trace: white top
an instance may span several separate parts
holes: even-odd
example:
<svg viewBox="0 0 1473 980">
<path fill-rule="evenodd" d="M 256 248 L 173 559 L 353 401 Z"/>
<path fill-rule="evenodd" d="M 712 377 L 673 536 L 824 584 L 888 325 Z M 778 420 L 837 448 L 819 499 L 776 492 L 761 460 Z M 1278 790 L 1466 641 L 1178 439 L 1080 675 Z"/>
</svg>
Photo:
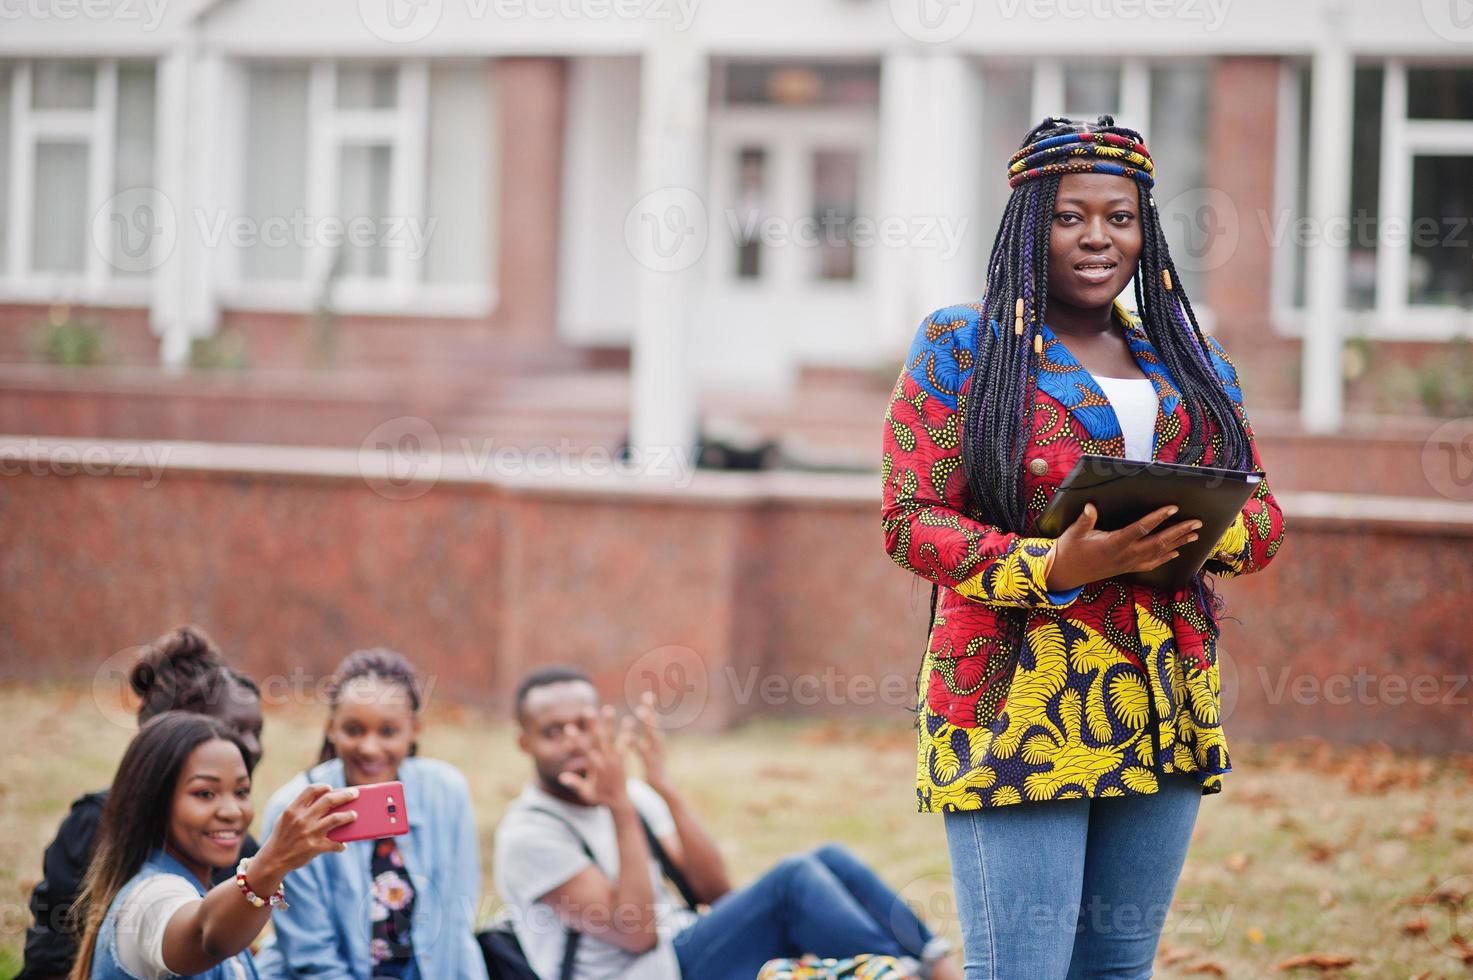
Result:
<svg viewBox="0 0 1473 980">
<path fill-rule="evenodd" d="M 533 784 L 528 784 L 519 798 L 514 801 L 496 830 L 495 875 L 497 888 L 510 910 L 518 940 L 535 972 L 542 977 L 557 977 L 565 946 L 565 928 L 552 908 L 537 900 L 586 869 L 592 863 L 565 826 L 555 818 L 536 813 L 533 807 L 551 811 L 569 822 L 590 846 L 604 875 L 616 881 L 620 873 L 617 837 L 611 812 L 606 806 L 579 806 L 562 801 Z M 658 863 L 652 857 L 646 870 L 652 880 L 657 916 L 658 945 L 646 954 L 631 954 L 595 936 L 583 935 L 577 950 L 575 975 L 582 980 L 679 980 L 680 971 L 671 940 L 698 917 L 666 888 Z M 658 837 L 674 833 L 674 819 L 661 796 L 644 782 L 631 778 L 627 784 L 630 798 Z"/>
<path fill-rule="evenodd" d="M 1095 375 L 1095 379 L 1109 400 L 1121 427 L 1124 438 L 1126 459 L 1148 461 L 1152 459 L 1155 426 L 1158 408 L 1158 399 L 1154 385 L 1149 379 L 1128 379 Z"/>
<path fill-rule="evenodd" d="M 163 873 L 147 879 L 131 891 L 118 910 L 115 927 L 116 956 L 121 967 L 134 976 L 150 980 L 177 976 L 164 965 L 162 950 L 165 929 L 172 918 L 184 905 L 201 900 L 195 885 L 178 875 Z M 237 959 L 233 957 L 227 961 L 238 980 L 244 980 L 246 974 Z"/>
</svg>

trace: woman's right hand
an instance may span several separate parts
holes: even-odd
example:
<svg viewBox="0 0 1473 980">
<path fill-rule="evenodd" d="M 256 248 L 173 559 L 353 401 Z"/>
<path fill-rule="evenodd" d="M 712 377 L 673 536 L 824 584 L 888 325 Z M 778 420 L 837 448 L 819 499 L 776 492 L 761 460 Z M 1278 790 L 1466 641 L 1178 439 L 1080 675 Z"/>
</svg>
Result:
<svg viewBox="0 0 1473 980">
<path fill-rule="evenodd" d="M 1180 547 L 1197 539 L 1202 523 L 1196 520 L 1185 521 L 1165 529 L 1156 529 L 1179 510 L 1175 505 L 1163 507 L 1116 531 L 1108 532 L 1096 530 L 1097 511 L 1093 504 L 1086 504 L 1080 515 L 1055 541 L 1053 562 L 1046 583 L 1049 591 L 1064 591 L 1127 573 L 1153 569 L 1177 557 Z"/>
<path fill-rule="evenodd" d="M 330 812 L 358 797 L 358 789 L 351 787 L 335 790 L 326 784 L 315 783 L 307 786 L 279 817 L 270 836 L 262 845 L 256 857 L 252 859 L 249 879 L 254 890 L 259 877 L 261 886 L 273 890 L 285 874 L 306 864 L 320 853 L 345 851 L 347 845 L 326 836 L 329 832 L 356 819 L 356 811 Z"/>
</svg>

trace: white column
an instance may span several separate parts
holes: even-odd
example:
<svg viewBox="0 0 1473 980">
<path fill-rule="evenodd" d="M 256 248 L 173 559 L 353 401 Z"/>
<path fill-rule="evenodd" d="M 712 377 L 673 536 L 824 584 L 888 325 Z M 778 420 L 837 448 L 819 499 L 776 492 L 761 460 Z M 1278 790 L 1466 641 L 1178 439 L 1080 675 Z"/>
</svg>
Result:
<svg viewBox="0 0 1473 980">
<path fill-rule="evenodd" d="M 159 206 L 167 210 L 163 219 L 172 222 L 175 232 L 173 245 L 153 271 L 151 279 L 150 325 L 160 340 L 160 360 L 165 367 L 177 369 L 187 363 L 191 333 L 184 306 L 189 272 L 188 254 L 193 237 L 188 198 L 189 167 L 188 159 L 191 71 L 190 43 L 185 41 L 178 44 L 159 60 L 156 77 L 157 149 L 155 176 Z"/>
<path fill-rule="evenodd" d="M 878 210 L 881 217 L 914 213 L 924 165 L 917 147 L 923 146 L 921 120 L 924 99 L 924 58 L 910 50 L 887 53 L 882 60 L 878 134 Z M 882 337 L 903 352 L 919 319 L 945 300 L 938 300 L 926 306 L 933 298 L 919 280 L 920 256 L 909 249 L 881 245 L 877 250 L 876 312 Z"/>
<path fill-rule="evenodd" d="M 921 217 L 943 223 L 960 236 L 955 243 L 941 243 L 921 249 L 922 264 L 934 268 L 936 305 L 979 299 L 983 290 L 981 238 L 988 233 L 977 226 L 980 209 L 981 180 L 1002 180 L 1000 175 L 978 172 L 977 160 L 982 138 L 981 76 L 974 63 L 966 57 L 939 52 L 928 59 L 928 88 L 924 161 L 930 171 L 924 184 L 927 194 Z"/>
<path fill-rule="evenodd" d="M 1348 246 L 1353 86 L 1353 58 L 1342 40 L 1331 35 L 1315 51 L 1312 64 L 1308 214 L 1317 232 L 1307 246 L 1307 274 L 1306 317 L 1302 352 L 1301 415 L 1305 429 L 1312 432 L 1330 432 L 1341 427 L 1344 400 L 1342 355 Z"/>
<path fill-rule="evenodd" d="M 156 177 L 160 206 L 166 208 L 174 231 L 172 243 L 152 277 L 150 324 L 160 339 L 160 363 L 173 370 L 187 366 L 192 339 L 213 334 L 219 318 L 217 290 L 225 256 L 220 253 L 227 244 L 207 240 L 206 231 L 215 227 L 221 208 L 229 212 L 230 201 L 222 195 L 238 169 L 239 140 L 235 132 L 242 117 L 235 102 L 230 69 L 218 53 L 201 54 L 195 39 L 186 39 L 160 60 L 158 75 L 158 147 Z"/>
<path fill-rule="evenodd" d="M 988 232 L 976 226 L 980 207 L 980 181 L 997 176 L 977 173 L 977 155 L 981 138 L 981 80 L 973 64 L 966 57 L 940 52 L 897 51 L 883 57 L 879 136 L 880 216 L 886 220 L 900 216 L 914 232 L 932 231 L 917 238 L 914 244 L 880 250 L 877 314 L 881 319 L 882 336 L 898 347 L 908 343 L 919 318 L 940 306 L 979 298 L 983 287 L 981 239 Z"/>
<path fill-rule="evenodd" d="M 625 219 L 625 241 L 639 264 L 637 311 L 631 355 L 630 446 L 645 459 L 663 459 L 671 451 L 686 459 L 694 448 L 697 430 L 697 396 L 690 353 L 690 332 L 709 229 L 703 148 L 707 126 L 708 58 L 687 31 L 658 30 L 642 59 L 636 196 Z"/>
</svg>

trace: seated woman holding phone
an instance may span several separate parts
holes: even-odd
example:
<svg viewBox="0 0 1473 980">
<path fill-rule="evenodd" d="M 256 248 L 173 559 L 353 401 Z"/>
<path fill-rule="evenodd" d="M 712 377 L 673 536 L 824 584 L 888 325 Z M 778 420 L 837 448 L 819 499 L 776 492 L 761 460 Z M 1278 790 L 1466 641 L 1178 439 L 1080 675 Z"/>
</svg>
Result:
<svg viewBox="0 0 1473 980">
<path fill-rule="evenodd" d="M 356 791 L 315 784 L 301 786 L 283 806 L 273 834 L 252 858 L 240 859 L 241 846 L 253 815 L 250 797 L 253 756 L 235 731 L 211 716 L 169 710 L 144 724 L 127 748 L 102 811 L 94 854 L 76 904 L 85 928 L 70 980 L 132 980 L 170 976 L 204 977 L 213 980 L 255 980 L 258 975 L 247 948 L 275 909 L 286 910 L 282 879 L 319 855 L 344 849 L 329 834 L 352 821 Z M 235 867 L 235 879 L 212 884 L 213 870 Z"/>
<path fill-rule="evenodd" d="M 275 939 L 262 950 L 259 962 L 262 977 L 311 977 L 315 980 L 365 980 L 384 977 L 444 980 L 487 980 L 485 962 L 473 934 L 474 915 L 481 899 L 479 847 L 467 782 L 451 764 L 417 756 L 422 696 L 415 670 L 402 655 L 382 648 L 351 653 L 339 666 L 328 687 L 330 709 L 319 764 L 286 784 L 269 801 L 264 831 L 271 834 L 305 784 L 357 788 L 356 819 L 333 833 L 348 846 L 286 876 L 293 911 L 275 920 Z"/>
</svg>

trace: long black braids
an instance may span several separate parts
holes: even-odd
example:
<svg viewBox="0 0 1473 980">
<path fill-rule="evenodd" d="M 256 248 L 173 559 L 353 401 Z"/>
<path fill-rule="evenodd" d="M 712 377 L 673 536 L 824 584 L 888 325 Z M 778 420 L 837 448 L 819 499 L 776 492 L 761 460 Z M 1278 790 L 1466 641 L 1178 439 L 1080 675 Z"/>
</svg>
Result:
<svg viewBox="0 0 1473 980">
<path fill-rule="evenodd" d="M 1179 455 L 1181 463 L 1201 464 L 1209 447 L 1203 438 L 1205 417 L 1209 415 L 1219 442 L 1211 458 L 1215 465 L 1237 469 L 1249 469 L 1252 465 L 1252 454 L 1245 428 L 1212 364 L 1205 337 L 1171 257 L 1155 202 L 1148 188 L 1140 184 L 1140 204 L 1143 250 L 1135 281 L 1136 304 L 1141 325 L 1179 390 L 1189 419 L 1189 432 Z"/>
</svg>

